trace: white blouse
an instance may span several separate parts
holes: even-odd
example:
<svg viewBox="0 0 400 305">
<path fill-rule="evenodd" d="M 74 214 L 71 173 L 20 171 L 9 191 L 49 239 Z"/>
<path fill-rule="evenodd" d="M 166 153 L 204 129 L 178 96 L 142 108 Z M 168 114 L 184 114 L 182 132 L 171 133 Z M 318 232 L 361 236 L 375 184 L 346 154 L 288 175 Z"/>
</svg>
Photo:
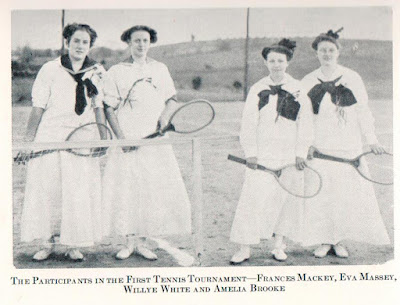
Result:
<svg viewBox="0 0 400 305">
<path fill-rule="evenodd" d="M 149 58 L 147 63 L 143 65 L 138 64 L 134 62 L 122 62 L 110 68 L 107 73 L 105 84 L 105 103 L 114 108 L 118 108 L 127 97 L 130 101 L 126 102 L 134 102 L 134 99 L 141 98 L 140 94 L 146 94 L 137 90 L 140 86 L 140 82 L 151 83 L 160 99 L 161 99 L 165 102 L 176 94 L 176 92 L 172 78 L 166 65 L 162 63 Z"/>
<path fill-rule="evenodd" d="M 286 73 L 280 85 L 282 85 L 282 89 L 292 94 L 300 105 L 300 108 L 296 120 L 291 120 L 281 116 L 277 117 L 277 107 L 278 95 L 270 95 L 268 104 L 263 107 L 259 110 L 259 106 L 260 98 L 258 94 L 264 90 L 269 90 L 271 86 L 276 85 L 269 76 L 262 79 L 252 86 L 247 97 L 243 113 L 240 136 L 240 142 L 244 150 L 246 157 L 256 157 L 264 159 L 279 160 L 294 160 L 295 156 L 306 158 L 309 147 L 311 145 L 313 136 L 312 127 L 312 116 L 311 103 L 300 86 L 300 82 L 296 80 Z"/>
<path fill-rule="evenodd" d="M 314 114 L 314 146 L 321 149 L 336 150 L 360 150 L 362 147 L 362 134 L 368 144 L 374 144 L 378 143 L 375 133 L 374 126 L 374 119 L 368 105 L 368 96 L 363 82 L 358 73 L 340 65 L 329 79 L 323 74 L 320 68 L 303 77 L 302 84 L 307 93 L 316 85 L 321 83 L 320 80 L 325 82 L 334 80 L 341 77 L 335 84 L 337 86 L 341 85 L 351 90 L 357 102 L 349 106 L 337 107 L 331 100 L 331 96 L 328 92 L 324 95 L 320 105 L 318 114 Z"/>
<path fill-rule="evenodd" d="M 95 118 L 93 110 L 98 107 L 103 108 L 102 76 L 105 71 L 101 65 L 96 64 L 83 75 L 82 80 L 89 78 L 98 90 L 98 94 L 91 99 L 86 95 L 87 106 L 81 115 L 75 114 L 76 92 L 77 83 L 61 64 L 60 58 L 45 63 L 40 70 L 35 80 L 32 90 L 32 103 L 33 107 L 44 108 L 44 112 L 34 141 L 43 141 L 47 142 L 58 141 L 64 141 L 67 136 L 71 131 L 80 126 L 89 122 L 93 122 Z"/>
<path fill-rule="evenodd" d="M 104 81 L 104 103 L 109 106 L 113 107 L 116 111 L 119 124 L 126 137 L 132 139 L 140 139 L 156 131 L 157 127 L 157 122 L 165 107 L 165 102 L 171 98 L 176 94 L 175 88 L 167 67 L 164 64 L 148 58 L 147 63 L 141 65 L 135 62 L 122 62 L 110 68 L 106 74 Z"/>
</svg>

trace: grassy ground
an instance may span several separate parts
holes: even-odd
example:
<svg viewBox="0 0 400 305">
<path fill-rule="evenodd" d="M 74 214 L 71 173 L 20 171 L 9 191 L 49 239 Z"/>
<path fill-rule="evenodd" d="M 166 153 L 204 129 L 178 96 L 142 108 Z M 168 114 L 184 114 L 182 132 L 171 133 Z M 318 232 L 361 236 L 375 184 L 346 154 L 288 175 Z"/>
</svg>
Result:
<svg viewBox="0 0 400 305">
<path fill-rule="evenodd" d="M 244 168 L 226 160 L 228 153 L 241 155 L 242 151 L 238 142 L 219 140 L 203 143 L 202 150 L 203 174 L 204 208 L 203 230 L 205 250 L 201 260 L 202 266 L 227 266 L 232 253 L 236 250 L 236 246 L 229 242 L 229 233 L 244 177 Z M 116 261 L 113 257 L 118 247 L 107 242 L 94 248 L 84 250 L 87 258 L 84 262 L 78 264 L 67 261 L 62 254 L 65 249 L 58 247 L 57 252 L 50 260 L 42 263 L 35 263 L 31 261 L 31 257 L 38 248 L 37 244 L 20 244 L 19 239 L 19 229 L 25 179 L 25 166 L 14 166 L 13 170 L 14 252 L 14 263 L 17 268 L 70 268 L 77 267 L 82 268 L 98 267 L 158 267 L 177 266 L 176 262 L 163 250 L 155 249 L 160 259 L 154 262 L 149 262 L 134 256 L 124 261 Z M 381 247 L 346 241 L 351 257 L 344 260 L 329 254 L 325 259 L 317 259 L 313 257 L 311 248 L 304 249 L 295 244 L 290 244 L 288 249 L 289 259 L 283 263 L 279 263 L 273 260 L 268 252 L 272 249 L 269 241 L 264 241 L 254 249 L 252 258 L 243 266 L 286 265 L 331 265 L 344 264 L 348 265 L 373 264 L 379 264 L 393 259 L 393 242 L 394 235 L 393 220 L 393 187 L 376 186 L 375 188 L 382 215 L 391 240 L 392 245 Z M 243 103 L 214 103 L 217 114 L 214 123 L 197 135 L 203 137 L 226 135 L 238 135 L 240 127 L 240 120 Z M 376 120 L 376 132 L 382 144 L 391 149 L 393 143 L 392 100 L 371 100 L 370 105 Z M 191 146 L 177 144 L 174 148 L 190 197 L 193 199 Z M 13 141 L 20 141 L 26 124 L 29 108 L 25 107 L 13 107 Z M 194 255 L 194 246 L 192 236 L 185 237 L 169 237 L 168 241 L 174 246 Z M 154 243 L 149 242 L 149 246 L 154 248 Z"/>
</svg>

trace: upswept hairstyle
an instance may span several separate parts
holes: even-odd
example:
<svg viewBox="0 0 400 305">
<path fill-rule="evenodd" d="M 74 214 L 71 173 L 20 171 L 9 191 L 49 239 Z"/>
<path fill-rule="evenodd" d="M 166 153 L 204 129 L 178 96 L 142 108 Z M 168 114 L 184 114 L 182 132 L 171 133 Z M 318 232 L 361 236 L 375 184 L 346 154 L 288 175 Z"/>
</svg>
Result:
<svg viewBox="0 0 400 305">
<path fill-rule="evenodd" d="M 287 55 L 286 56 L 288 61 L 289 61 L 293 58 L 294 50 L 296 47 L 296 42 L 285 38 L 278 43 L 273 45 L 269 47 L 265 47 L 262 51 L 262 55 L 265 60 L 267 60 L 268 55 L 271 51 L 283 54 Z"/>
<path fill-rule="evenodd" d="M 315 50 L 319 49 L 318 48 L 318 44 L 323 41 L 328 41 L 334 44 L 335 44 L 338 49 L 340 48 L 340 45 L 337 40 L 339 39 L 339 37 L 338 33 L 342 31 L 343 29 L 343 27 L 340 28 L 340 29 L 335 32 L 334 32 L 331 30 L 330 30 L 326 33 L 322 33 L 316 37 L 312 44 L 312 48 Z"/>
<path fill-rule="evenodd" d="M 68 45 L 71 39 L 71 38 L 76 31 L 80 30 L 85 31 L 89 34 L 90 38 L 90 47 L 92 47 L 97 37 L 97 34 L 94 29 L 89 26 L 90 25 L 84 24 L 73 23 L 66 26 L 65 25 L 63 32 L 63 36 L 67 41 Z"/>
<path fill-rule="evenodd" d="M 132 33 L 138 31 L 147 31 L 150 35 L 150 43 L 154 43 L 157 42 L 157 32 L 153 29 L 147 26 L 141 25 L 136 25 L 124 31 L 121 36 L 121 40 L 124 42 L 129 43 L 131 38 Z"/>
</svg>

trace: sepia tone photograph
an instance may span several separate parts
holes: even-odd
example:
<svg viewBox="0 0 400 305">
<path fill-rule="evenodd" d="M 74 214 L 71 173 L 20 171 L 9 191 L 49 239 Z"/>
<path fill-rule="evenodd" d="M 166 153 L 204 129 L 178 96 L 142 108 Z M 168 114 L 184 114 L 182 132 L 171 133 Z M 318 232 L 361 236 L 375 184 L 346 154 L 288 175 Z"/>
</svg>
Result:
<svg viewBox="0 0 400 305">
<path fill-rule="evenodd" d="M 327 7 L 154 9 L 88 9 L 12 10 L 11 15 L 12 120 L 12 155 L 13 263 L 16 269 L 194 267 L 380 265 L 394 259 L 393 130 L 393 44 L 392 7 Z"/>
</svg>

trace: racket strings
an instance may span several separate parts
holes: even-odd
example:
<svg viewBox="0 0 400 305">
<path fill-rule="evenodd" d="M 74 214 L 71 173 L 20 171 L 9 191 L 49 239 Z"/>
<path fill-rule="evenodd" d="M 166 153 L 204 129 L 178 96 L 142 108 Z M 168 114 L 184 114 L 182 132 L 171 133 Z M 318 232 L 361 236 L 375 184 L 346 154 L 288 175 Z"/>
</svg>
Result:
<svg viewBox="0 0 400 305">
<path fill-rule="evenodd" d="M 170 122 L 174 126 L 175 132 L 180 133 L 190 133 L 198 131 L 204 128 L 210 124 L 213 120 L 215 116 L 215 112 L 213 108 L 209 102 L 200 100 L 198 101 L 191 102 L 179 108 L 171 117 Z"/>
<path fill-rule="evenodd" d="M 103 134 L 104 139 L 111 139 L 113 138 L 111 130 L 106 125 L 93 122 L 82 125 L 69 133 L 64 142 L 59 143 L 67 147 L 52 149 L 26 149 L 17 152 L 17 154 L 14 158 L 14 162 L 18 164 L 24 164 L 30 160 L 58 152 L 67 152 L 77 156 L 88 157 L 101 157 L 106 153 L 107 149 L 106 147 L 96 147 L 92 145 L 91 141 L 97 141 L 101 140 L 100 134 Z M 76 143 L 82 142 L 81 146 L 76 147 Z M 69 142 L 75 143 L 69 147 L 68 146 Z M 32 143 L 33 146 L 38 143 Z"/>
<path fill-rule="evenodd" d="M 286 166 L 279 169 L 273 169 L 260 165 L 258 165 L 257 169 L 266 173 L 266 175 L 273 175 L 281 187 L 290 194 L 297 197 L 304 198 L 311 198 L 316 196 L 320 191 L 322 187 L 322 179 L 320 174 L 312 168 L 307 166 L 304 170 L 298 170 L 295 164 L 291 164 Z M 228 155 L 228 160 L 236 162 L 243 165 L 247 164 L 246 160 L 232 155 Z"/>
<path fill-rule="evenodd" d="M 368 153 L 361 157 L 360 164 L 357 168 L 358 172 L 365 178 L 370 181 L 380 184 L 387 185 L 393 184 L 393 156 L 389 154 L 376 155 L 372 153 Z"/>
<path fill-rule="evenodd" d="M 302 170 L 298 170 L 294 164 L 290 166 L 286 167 L 280 171 L 280 175 L 277 179 L 282 188 L 291 194 L 298 197 L 309 198 L 313 197 L 317 195 L 321 189 L 322 185 L 322 180 L 320 175 L 316 171 L 309 167 Z"/>
</svg>

